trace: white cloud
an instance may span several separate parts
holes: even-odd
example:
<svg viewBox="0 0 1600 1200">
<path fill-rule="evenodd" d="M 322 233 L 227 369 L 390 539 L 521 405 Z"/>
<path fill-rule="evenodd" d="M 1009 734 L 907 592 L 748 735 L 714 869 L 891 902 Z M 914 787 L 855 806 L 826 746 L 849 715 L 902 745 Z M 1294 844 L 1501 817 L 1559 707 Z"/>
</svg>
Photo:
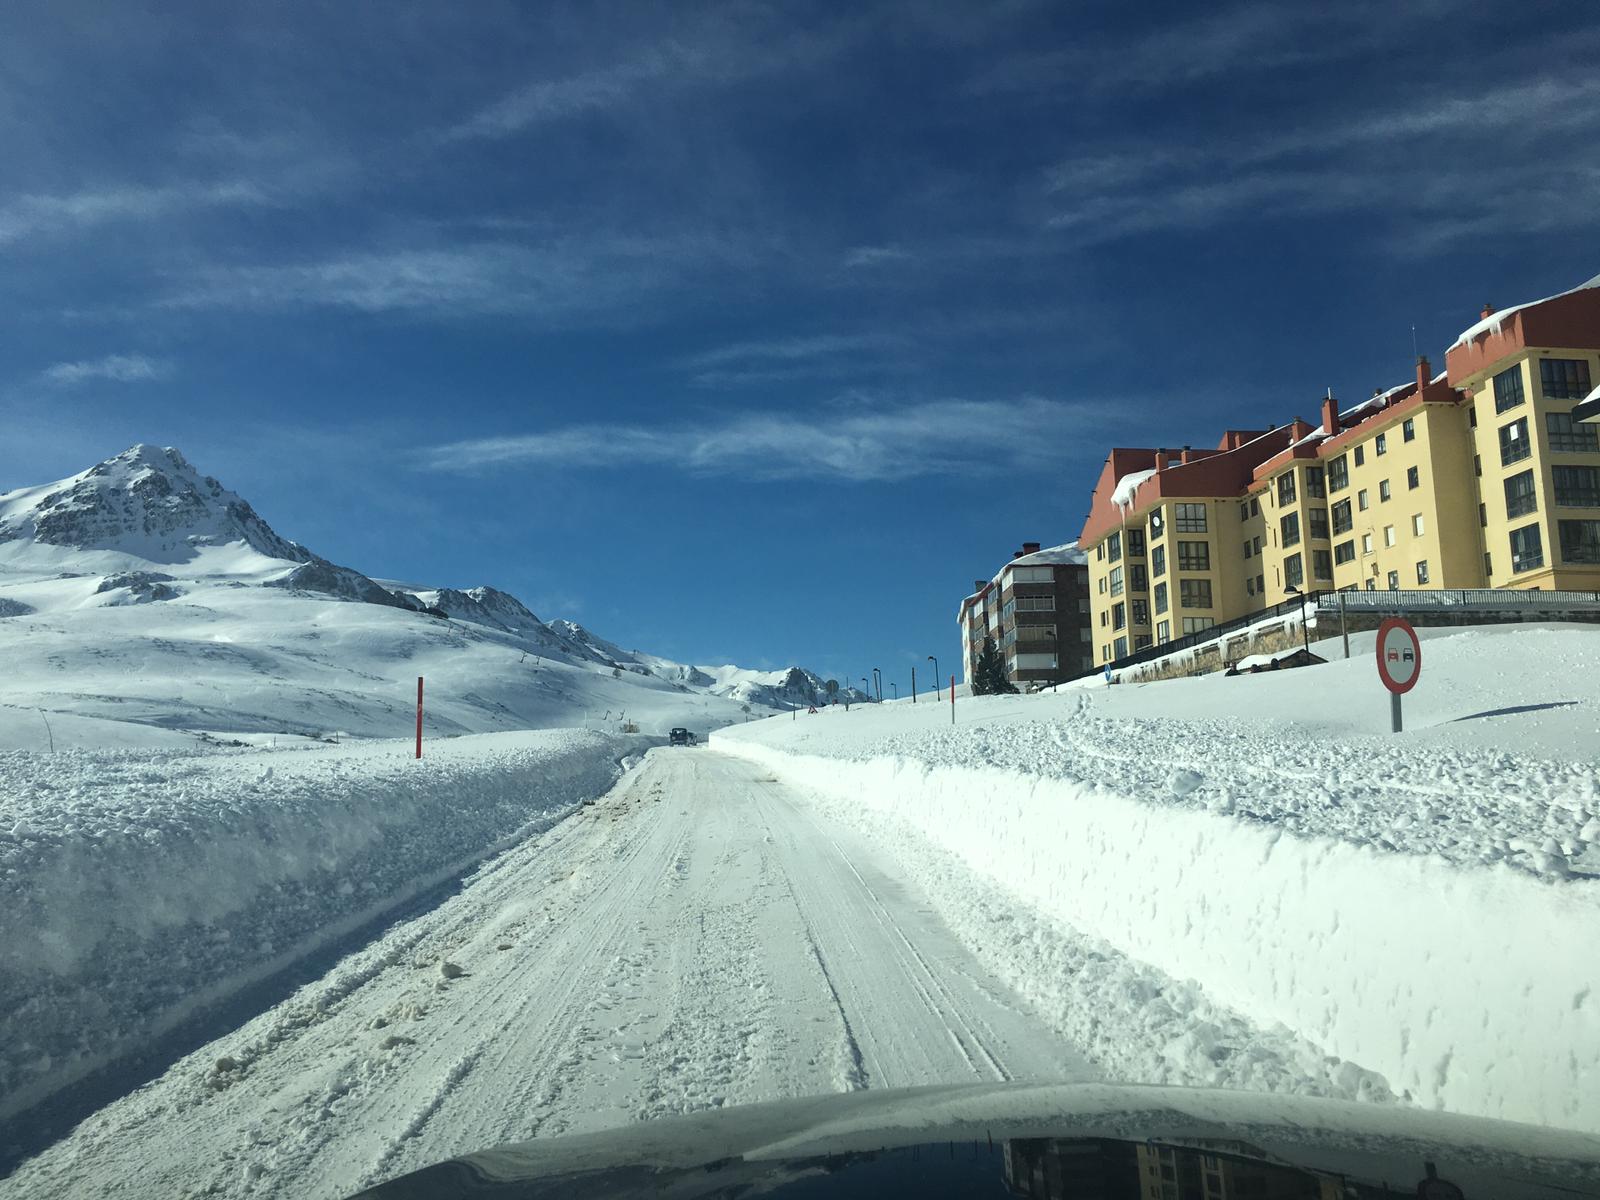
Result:
<svg viewBox="0 0 1600 1200">
<path fill-rule="evenodd" d="M 123 186 L 53 195 L 23 195 L 0 204 L 0 246 L 27 236 L 98 225 L 115 220 L 150 219 L 203 208 L 267 203 L 266 195 L 256 186 L 243 180 L 217 183 L 189 184 L 158 187 Z"/>
<path fill-rule="evenodd" d="M 770 362 L 790 362 L 878 351 L 897 347 L 904 343 L 904 339 L 889 333 L 853 333 L 849 334 L 829 334 L 735 343 L 691 356 L 683 360 L 683 365 L 692 368 L 708 368 L 739 364 Z"/>
<path fill-rule="evenodd" d="M 41 379 L 48 383 L 59 386 L 73 386 L 87 382 L 102 380 L 123 383 L 146 382 L 164 379 L 171 374 L 170 364 L 138 354 L 125 355 L 113 354 L 98 359 L 56 363 L 41 372 Z"/>
<path fill-rule="evenodd" d="M 664 466 L 695 474 L 735 476 L 753 480 L 830 479 L 861 482 L 890 480 L 935 474 L 979 475 L 1041 467 L 1058 460 L 1073 437 L 1103 434 L 1103 418 L 1090 406 L 1029 397 L 1013 401 L 943 400 L 873 409 L 857 400 L 854 412 L 827 406 L 807 415 L 743 413 L 661 426 L 591 424 L 532 434 L 474 439 L 431 448 L 423 464 L 433 470 L 467 473 L 514 466 L 547 465 L 578 469 L 618 470 L 642 464 Z"/>
</svg>

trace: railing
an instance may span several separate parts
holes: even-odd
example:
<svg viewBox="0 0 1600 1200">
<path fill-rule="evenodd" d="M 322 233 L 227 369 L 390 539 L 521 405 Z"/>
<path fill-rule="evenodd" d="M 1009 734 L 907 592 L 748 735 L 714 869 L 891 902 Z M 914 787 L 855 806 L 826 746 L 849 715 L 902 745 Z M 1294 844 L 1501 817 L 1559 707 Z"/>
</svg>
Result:
<svg viewBox="0 0 1600 1200">
<path fill-rule="evenodd" d="M 1337 612 L 1341 606 L 1347 611 L 1373 611 L 1396 612 L 1449 609 L 1460 611 L 1541 611 L 1600 608 L 1600 592 L 1588 592 L 1518 589 L 1416 589 L 1412 590 L 1362 590 L 1320 594 L 1317 603 L 1318 611 Z"/>
<path fill-rule="evenodd" d="M 1411 612 L 1451 610 L 1461 612 L 1486 611 L 1557 612 L 1575 610 L 1600 610 L 1600 592 L 1517 589 L 1389 589 L 1381 590 L 1317 591 L 1305 595 L 1305 606 L 1317 613 L 1353 612 L 1402 614 Z M 1251 614 L 1148 647 L 1112 661 L 1109 665 L 1114 672 L 1224 640 L 1240 631 L 1282 617 L 1299 615 L 1301 599 L 1295 598 Z M 1063 680 L 1081 679 L 1103 674 L 1106 663 Z"/>
</svg>

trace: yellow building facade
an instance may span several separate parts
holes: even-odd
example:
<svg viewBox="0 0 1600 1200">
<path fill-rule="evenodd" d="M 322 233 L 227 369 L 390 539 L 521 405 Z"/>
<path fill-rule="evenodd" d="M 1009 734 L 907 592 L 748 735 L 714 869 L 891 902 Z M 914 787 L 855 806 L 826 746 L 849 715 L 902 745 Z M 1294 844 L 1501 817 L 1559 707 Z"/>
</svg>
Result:
<svg viewBox="0 0 1600 1200">
<path fill-rule="evenodd" d="M 1088 554 L 1093 652 L 1098 665 L 1318 591 L 1501 588 L 1600 591 L 1600 426 L 1573 419 L 1572 411 L 1600 379 L 1600 283 L 1600 278 L 1572 292 L 1497 314 L 1487 309 L 1447 352 L 1447 370 L 1434 377 L 1426 358 L 1418 361 L 1416 379 L 1342 412 L 1330 396 L 1316 428 L 1303 421 L 1264 431 L 1228 431 L 1213 450 L 1114 449 L 1106 459 L 1078 545 Z"/>
</svg>

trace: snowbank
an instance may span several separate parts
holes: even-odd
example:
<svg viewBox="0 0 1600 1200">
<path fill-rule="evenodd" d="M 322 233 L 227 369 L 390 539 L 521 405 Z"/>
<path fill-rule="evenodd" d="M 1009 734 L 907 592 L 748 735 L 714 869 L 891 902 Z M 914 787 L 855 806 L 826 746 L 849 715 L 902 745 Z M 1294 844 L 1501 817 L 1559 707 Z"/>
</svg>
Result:
<svg viewBox="0 0 1600 1200">
<path fill-rule="evenodd" d="M 98 1067 L 137 1050 L 191 1013 L 283 967 L 458 872 L 502 844 L 608 790 L 620 773 L 619 761 L 645 743 L 570 730 L 466 737 L 435 742 L 420 763 L 398 742 L 235 753 L 124 751 L 0 754 L 0 1022 L 0 1119 L 26 1108 Z"/>
<path fill-rule="evenodd" d="M 1376 1071 L 1396 1094 L 1454 1111 L 1588 1129 L 1600 1126 L 1600 877 L 1600 797 L 1590 747 L 1596 716 L 1595 632 L 1524 628 L 1429 638 L 1429 674 L 1406 703 L 1418 726 L 1400 738 L 1363 731 L 1380 716 L 1366 658 L 1293 672 L 962 702 L 953 728 L 948 705 L 903 705 L 718 731 L 712 743 L 813 791 L 830 813 L 877 834 L 913 876 L 944 856 L 1006 895 L 1023 923 L 1054 920 L 1182 981 L 1268 1030 L 1281 1025 L 1358 1072 Z M 1079 969 L 1039 952 L 1020 990 L 1045 1006 L 1070 993 L 1060 973 Z M 1535 723 L 1573 748 L 1566 762 L 1512 752 Z M 1503 674 L 1502 662 L 1541 662 L 1541 673 Z"/>
</svg>

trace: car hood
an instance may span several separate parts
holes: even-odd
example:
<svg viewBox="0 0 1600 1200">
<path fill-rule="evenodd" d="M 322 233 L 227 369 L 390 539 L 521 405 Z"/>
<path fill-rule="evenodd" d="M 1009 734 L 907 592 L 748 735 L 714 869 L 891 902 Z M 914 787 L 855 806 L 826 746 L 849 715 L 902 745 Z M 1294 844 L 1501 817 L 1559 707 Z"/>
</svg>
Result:
<svg viewBox="0 0 1600 1200">
<path fill-rule="evenodd" d="M 1269 1094 L 1141 1086 L 997 1084 L 848 1093 L 746 1106 L 582 1135 L 507 1145 L 448 1160 L 359 1193 L 366 1200 L 507 1200 L 524 1197 L 732 1196 L 843 1197 L 920 1193 L 933 1196 L 1125 1197 L 1129 1200 L 1187 1196 L 1351 1197 L 1416 1196 L 1445 1200 L 1460 1196 L 1523 1200 L 1600 1196 L 1600 1136 L 1413 1109 Z"/>
</svg>

